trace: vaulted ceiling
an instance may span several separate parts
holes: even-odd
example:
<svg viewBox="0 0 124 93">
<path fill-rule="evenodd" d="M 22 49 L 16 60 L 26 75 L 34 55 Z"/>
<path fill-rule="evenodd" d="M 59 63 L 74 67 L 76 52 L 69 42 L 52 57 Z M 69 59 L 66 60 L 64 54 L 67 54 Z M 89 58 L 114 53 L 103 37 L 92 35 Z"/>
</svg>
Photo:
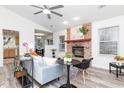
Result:
<svg viewBox="0 0 124 93">
<path fill-rule="evenodd" d="M 51 19 L 48 19 L 46 15 L 42 13 L 41 14 L 33 15 L 33 13 L 40 11 L 40 9 L 32 7 L 33 6 L 23 5 L 5 5 L 7 6 L 2 6 L 18 14 L 19 15 L 20 15 L 32 21 L 49 29 L 54 32 L 57 31 L 59 31 L 71 26 L 74 26 L 88 22 L 92 22 L 106 19 L 117 16 L 124 15 L 124 6 L 118 5 L 120 6 L 116 5 L 107 5 L 103 7 L 100 7 L 100 5 L 64 5 L 64 8 L 56 9 L 55 11 L 59 13 L 63 14 L 63 17 L 60 17 L 53 14 L 51 14 Z M 73 20 L 73 17 L 79 17 L 79 20 Z M 64 25 L 62 22 L 64 21 L 68 21 L 68 24 Z M 47 5 L 50 6 L 54 6 L 52 5 Z M 41 6 L 42 8 L 42 5 L 38 5 Z"/>
</svg>

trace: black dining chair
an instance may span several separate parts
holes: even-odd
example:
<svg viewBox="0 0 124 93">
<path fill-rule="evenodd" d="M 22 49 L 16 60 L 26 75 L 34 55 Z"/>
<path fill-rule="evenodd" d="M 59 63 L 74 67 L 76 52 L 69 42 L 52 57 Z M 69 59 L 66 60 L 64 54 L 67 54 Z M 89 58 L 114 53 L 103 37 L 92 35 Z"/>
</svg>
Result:
<svg viewBox="0 0 124 93">
<path fill-rule="evenodd" d="M 90 58 L 88 59 L 83 59 L 81 63 L 73 66 L 76 67 L 80 70 L 78 71 L 82 71 L 83 73 L 83 80 L 85 85 L 85 80 L 86 68 L 87 70 L 90 66 L 90 64 L 93 59 L 94 58 Z"/>
</svg>

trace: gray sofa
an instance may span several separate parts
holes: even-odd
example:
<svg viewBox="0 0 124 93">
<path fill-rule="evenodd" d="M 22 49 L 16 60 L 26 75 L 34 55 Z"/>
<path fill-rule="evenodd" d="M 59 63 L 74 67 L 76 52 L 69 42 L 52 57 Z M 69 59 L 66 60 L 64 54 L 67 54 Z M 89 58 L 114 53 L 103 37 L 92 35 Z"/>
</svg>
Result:
<svg viewBox="0 0 124 93">
<path fill-rule="evenodd" d="M 33 57 L 34 65 L 34 75 L 33 76 L 36 81 L 42 85 L 49 82 L 62 76 L 63 74 L 63 66 L 57 63 L 51 64 L 50 65 L 45 63 L 46 61 L 53 62 L 55 60 L 56 62 L 56 59 L 51 58 L 43 57 L 43 59 L 39 61 L 38 61 L 34 58 Z M 32 74 L 31 62 L 26 62 L 24 63 L 25 65 L 26 70 L 27 68 L 28 74 L 32 75 L 31 72 Z"/>
</svg>

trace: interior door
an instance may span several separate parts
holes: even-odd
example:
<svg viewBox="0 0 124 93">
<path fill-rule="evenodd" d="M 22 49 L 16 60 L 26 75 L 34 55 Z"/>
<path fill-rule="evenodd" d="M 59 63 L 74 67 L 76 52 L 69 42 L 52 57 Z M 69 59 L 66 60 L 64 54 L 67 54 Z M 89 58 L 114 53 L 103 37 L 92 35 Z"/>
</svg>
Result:
<svg viewBox="0 0 124 93">
<path fill-rule="evenodd" d="M 3 43 L 4 55 L 4 59 L 7 58 L 14 58 L 15 56 L 19 56 L 19 32 L 18 31 L 8 30 L 4 29 L 3 32 Z"/>
</svg>

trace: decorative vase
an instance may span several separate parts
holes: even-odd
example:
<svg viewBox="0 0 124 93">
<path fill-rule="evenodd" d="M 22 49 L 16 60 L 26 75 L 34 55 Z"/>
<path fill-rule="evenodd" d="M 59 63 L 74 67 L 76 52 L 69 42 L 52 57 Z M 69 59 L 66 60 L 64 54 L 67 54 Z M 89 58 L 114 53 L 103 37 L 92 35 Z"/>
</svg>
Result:
<svg viewBox="0 0 124 93">
<path fill-rule="evenodd" d="M 116 60 L 116 64 L 119 65 L 123 64 L 122 63 L 122 61 L 118 60 Z"/>
<path fill-rule="evenodd" d="M 72 58 L 66 58 L 65 56 L 64 61 L 64 63 L 71 63 L 72 62 Z"/>
<path fill-rule="evenodd" d="M 80 32 L 80 37 L 84 39 L 84 34 Z"/>
<path fill-rule="evenodd" d="M 67 58 L 67 62 L 70 63 L 71 63 L 72 59 L 73 58 Z"/>
<path fill-rule="evenodd" d="M 85 38 L 83 34 L 82 36 L 83 40 Z"/>
<path fill-rule="evenodd" d="M 123 63 L 117 61 L 117 64 L 120 65 Z"/>
</svg>

